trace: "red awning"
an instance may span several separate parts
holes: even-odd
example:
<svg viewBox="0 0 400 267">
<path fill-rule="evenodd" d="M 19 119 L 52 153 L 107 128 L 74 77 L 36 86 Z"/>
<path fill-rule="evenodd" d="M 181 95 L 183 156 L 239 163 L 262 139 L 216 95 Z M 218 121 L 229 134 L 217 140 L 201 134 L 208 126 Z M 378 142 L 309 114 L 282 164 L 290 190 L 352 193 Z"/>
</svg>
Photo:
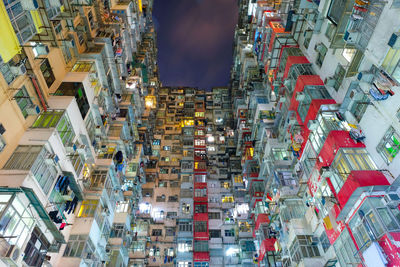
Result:
<svg viewBox="0 0 400 267">
<path fill-rule="evenodd" d="M 253 237 L 255 237 L 255 232 L 259 229 L 260 225 L 260 224 L 264 223 L 268 223 L 270 222 L 269 215 L 267 214 L 259 214 L 257 217 L 255 224 L 255 226 L 253 232 Z"/>
<path fill-rule="evenodd" d="M 262 241 L 260 249 L 259 262 L 261 262 L 262 261 L 264 257 L 268 250 L 269 251 L 275 251 L 275 247 L 274 246 L 276 241 L 278 241 L 274 238 L 270 238 Z"/>
<path fill-rule="evenodd" d="M 308 59 L 304 56 L 289 56 L 287 59 L 287 60 L 284 72 L 283 79 L 283 80 L 286 79 L 290 70 L 290 67 L 296 64 L 305 64 L 309 63 Z"/>
<path fill-rule="evenodd" d="M 343 220 L 348 214 L 352 208 L 363 192 L 370 191 L 377 191 L 384 190 L 391 184 L 387 179 L 384 174 L 379 171 L 371 170 L 362 170 L 360 171 L 351 171 L 341 189 L 337 195 L 338 201 L 341 207 L 341 212 L 337 215 L 337 220 Z"/>
<path fill-rule="evenodd" d="M 297 92 L 303 92 L 305 86 L 310 85 L 319 85 L 323 86 L 324 84 L 322 80 L 320 79 L 319 75 L 300 75 L 297 80 L 295 87 L 290 103 L 289 110 L 297 110 L 298 108 L 298 102 L 296 99 Z"/>
<path fill-rule="evenodd" d="M 193 252 L 193 257 L 194 261 L 198 261 L 196 262 L 203 261 L 207 261 L 207 263 L 210 259 L 209 252 Z"/>
</svg>

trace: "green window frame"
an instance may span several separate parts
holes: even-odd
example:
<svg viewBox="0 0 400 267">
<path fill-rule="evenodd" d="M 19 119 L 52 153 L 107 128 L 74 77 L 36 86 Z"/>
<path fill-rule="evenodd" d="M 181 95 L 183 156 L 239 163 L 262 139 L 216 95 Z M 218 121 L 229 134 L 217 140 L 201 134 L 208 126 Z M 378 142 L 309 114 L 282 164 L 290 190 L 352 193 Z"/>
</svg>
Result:
<svg viewBox="0 0 400 267">
<path fill-rule="evenodd" d="M 399 152 L 400 150 L 400 137 L 399 135 L 391 125 L 388 130 L 386 132 L 380 143 L 378 144 L 377 149 L 378 153 L 380 154 L 387 164 L 390 164 Z"/>
<path fill-rule="evenodd" d="M 27 109 L 31 107 L 32 107 L 33 103 L 31 100 L 29 93 L 27 91 L 25 86 L 22 86 L 20 90 L 14 95 L 14 97 L 25 119 L 26 118 L 27 118 L 29 114 L 28 115 Z"/>
</svg>

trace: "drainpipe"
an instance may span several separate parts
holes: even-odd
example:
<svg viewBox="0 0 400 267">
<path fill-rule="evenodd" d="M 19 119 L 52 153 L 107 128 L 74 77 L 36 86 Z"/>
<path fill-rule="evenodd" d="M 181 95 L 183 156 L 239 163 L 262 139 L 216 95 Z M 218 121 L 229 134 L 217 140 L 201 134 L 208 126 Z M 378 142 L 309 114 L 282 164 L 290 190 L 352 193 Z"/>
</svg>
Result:
<svg viewBox="0 0 400 267">
<path fill-rule="evenodd" d="M 35 77 L 31 76 L 30 77 L 32 83 L 33 83 L 36 93 L 40 100 L 41 105 L 44 111 L 46 112 L 47 110 L 47 106 L 48 106 L 43 96 L 41 89 L 40 89 L 36 80 Z"/>
</svg>

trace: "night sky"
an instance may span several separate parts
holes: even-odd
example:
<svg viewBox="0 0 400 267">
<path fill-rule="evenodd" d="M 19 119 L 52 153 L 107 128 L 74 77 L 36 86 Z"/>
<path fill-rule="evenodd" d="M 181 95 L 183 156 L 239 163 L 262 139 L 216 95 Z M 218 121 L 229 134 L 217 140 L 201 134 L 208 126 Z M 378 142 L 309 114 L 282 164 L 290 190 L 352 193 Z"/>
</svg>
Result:
<svg viewBox="0 0 400 267">
<path fill-rule="evenodd" d="M 235 26 L 237 22 L 238 13 L 237 0 L 155 0 L 153 10 L 153 20 L 155 24 L 157 32 L 158 56 L 158 64 L 161 81 L 164 86 L 188 86 L 209 90 L 213 87 L 218 86 L 227 86 L 230 74 L 230 67 L 232 63 L 232 48 Z"/>
</svg>

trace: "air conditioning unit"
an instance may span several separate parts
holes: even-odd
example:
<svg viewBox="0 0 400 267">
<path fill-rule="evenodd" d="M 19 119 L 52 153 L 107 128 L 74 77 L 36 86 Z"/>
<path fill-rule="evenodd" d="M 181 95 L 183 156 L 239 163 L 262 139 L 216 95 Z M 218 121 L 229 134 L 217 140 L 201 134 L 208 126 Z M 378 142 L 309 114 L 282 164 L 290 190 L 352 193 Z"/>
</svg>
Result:
<svg viewBox="0 0 400 267">
<path fill-rule="evenodd" d="M 66 145 L 65 148 L 66 152 L 69 154 L 75 154 L 73 153 L 77 150 L 77 146 L 74 144 L 68 144 L 70 145 Z"/>
<path fill-rule="evenodd" d="M 397 33 L 393 33 L 389 40 L 388 44 L 391 48 L 396 49 L 400 49 L 400 32 L 395 32 Z"/>
<path fill-rule="evenodd" d="M 286 97 L 280 97 L 279 100 L 280 103 L 282 103 L 286 102 Z"/>
<path fill-rule="evenodd" d="M 69 39 L 71 40 L 64 40 L 64 42 L 66 46 L 71 48 L 75 47 L 75 43 L 73 39 Z"/>
<path fill-rule="evenodd" d="M 373 82 L 375 75 L 373 73 L 365 72 L 361 72 L 357 75 L 357 79 L 362 82 L 371 83 Z"/>
<path fill-rule="evenodd" d="M 337 81 L 336 79 L 330 78 L 326 78 L 324 82 L 326 86 L 330 87 L 334 87 Z"/>
<path fill-rule="evenodd" d="M 6 257 L 11 259 L 13 261 L 19 266 L 18 263 L 20 263 L 21 258 L 22 254 L 22 252 L 20 248 L 14 245 L 12 245 L 8 250 L 6 256 Z"/>
<path fill-rule="evenodd" d="M 21 5 L 24 10 L 37 10 L 39 6 L 38 5 L 37 1 L 35 0 L 23 0 L 25 1 L 20 1 Z"/>
<path fill-rule="evenodd" d="M 86 145 L 79 145 L 76 149 L 76 151 L 80 154 L 86 154 Z"/>
<path fill-rule="evenodd" d="M 291 79 L 285 79 L 283 83 L 286 88 L 288 88 L 289 87 L 291 83 Z"/>
<path fill-rule="evenodd" d="M 400 203 L 400 198 L 397 194 L 393 193 L 388 193 L 388 194 L 383 197 L 385 198 L 382 198 L 382 202 L 386 205 L 391 208 L 397 208 Z"/>
<path fill-rule="evenodd" d="M 56 8 L 61 6 L 61 4 L 60 0 L 49 0 L 50 6 L 52 7 L 56 7 Z"/>
<path fill-rule="evenodd" d="M 35 50 L 38 55 L 40 56 L 44 55 L 48 55 L 49 51 L 49 49 L 47 45 L 41 44 L 39 44 L 35 46 Z"/>
<path fill-rule="evenodd" d="M 304 100 L 305 98 L 305 94 L 302 92 L 297 92 L 296 95 L 296 101 L 300 102 Z"/>
<path fill-rule="evenodd" d="M 346 31 L 343 38 L 347 43 L 348 44 L 356 44 L 358 42 L 361 37 L 361 36 L 360 32 L 353 30 L 348 30 L 350 31 Z"/>
<path fill-rule="evenodd" d="M 317 129 L 319 124 L 318 123 L 316 120 L 309 120 L 307 124 L 307 128 L 311 131 L 313 131 Z"/>
<path fill-rule="evenodd" d="M 313 236 L 310 241 L 311 241 L 311 245 L 318 245 L 319 241 L 318 237 L 315 237 Z"/>
<path fill-rule="evenodd" d="M 281 86 L 281 82 L 279 81 L 274 81 L 273 84 L 274 87 L 280 87 Z"/>
<path fill-rule="evenodd" d="M 45 163 L 51 165 L 58 163 L 59 159 L 57 155 L 55 154 L 50 155 L 49 157 L 45 159 Z"/>
<path fill-rule="evenodd" d="M 22 62 L 21 62 L 15 66 L 11 66 L 10 68 L 12 73 L 15 75 L 24 75 L 26 72 L 26 68 L 24 63 Z"/>
<path fill-rule="evenodd" d="M 28 115 L 36 115 L 40 113 L 40 109 L 39 106 L 35 105 L 33 105 L 31 106 L 27 108 L 26 109 L 26 113 L 27 111 Z"/>
</svg>

